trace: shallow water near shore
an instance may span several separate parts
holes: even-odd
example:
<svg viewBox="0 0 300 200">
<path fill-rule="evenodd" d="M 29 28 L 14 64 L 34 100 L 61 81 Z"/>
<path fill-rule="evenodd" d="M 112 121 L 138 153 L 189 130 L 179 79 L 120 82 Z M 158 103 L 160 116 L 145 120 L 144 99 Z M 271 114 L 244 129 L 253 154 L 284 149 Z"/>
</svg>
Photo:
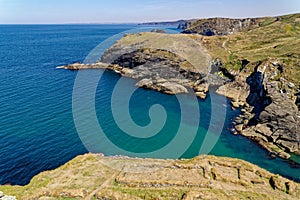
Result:
<svg viewBox="0 0 300 200">
<path fill-rule="evenodd" d="M 79 137 L 74 124 L 72 112 L 72 97 L 73 87 L 77 72 L 58 69 L 54 67 L 79 61 L 83 61 L 90 51 L 101 42 L 114 35 L 129 29 L 136 28 L 136 25 L 6 25 L 0 25 L 0 143 L 0 185 L 6 183 L 23 185 L 28 183 L 32 177 L 43 171 L 56 168 L 78 155 L 88 152 Z M 110 110 L 110 101 L 112 88 L 120 76 L 112 72 L 106 72 L 99 83 L 96 98 L 96 109 L 99 122 L 103 122 L 103 129 L 113 138 L 114 142 L 124 146 L 132 151 L 138 152 L 143 151 L 147 152 L 164 145 L 176 134 L 180 120 L 180 109 L 175 96 L 166 95 L 153 91 L 141 89 L 136 90 L 130 102 L 130 108 L 132 117 L 137 124 L 146 125 L 149 121 L 148 111 L 150 106 L 154 104 L 162 104 L 168 112 L 168 123 L 161 138 L 149 141 L 148 145 L 138 144 L 129 146 L 126 137 L 119 137 L 122 133 L 113 121 Z M 278 158 L 270 160 L 267 152 L 251 141 L 241 136 L 232 135 L 230 131 L 232 119 L 239 114 L 239 110 L 232 111 L 228 102 L 219 106 L 226 106 L 227 114 L 224 129 L 218 142 L 210 154 L 215 155 L 233 157 L 249 161 L 272 172 L 300 181 L 300 168 L 293 168 L 288 162 Z M 198 100 L 201 117 L 197 134 L 188 150 L 182 154 L 181 158 L 191 158 L 198 155 L 204 137 L 210 122 L 211 107 L 210 102 L 212 96 L 217 99 L 221 97 L 214 93 L 213 88 L 207 100 Z M 125 79 L 124 91 L 134 88 L 135 80 Z M 170 158 L 165 155 L 160 155 L 160 158 Z M 189 97 L 185 96 L 187 105 Z M 295 161 L 300 158 L 295 156 Z M 103 153 L 109 154 L 109 150 Z"/>
</svg>

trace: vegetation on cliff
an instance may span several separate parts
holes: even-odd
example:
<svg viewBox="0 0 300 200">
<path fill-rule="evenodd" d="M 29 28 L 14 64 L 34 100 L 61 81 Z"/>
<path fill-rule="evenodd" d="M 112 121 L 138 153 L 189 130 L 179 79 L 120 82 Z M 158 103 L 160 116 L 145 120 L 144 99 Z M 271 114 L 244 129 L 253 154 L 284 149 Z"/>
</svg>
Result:
<svg viewBox="0 0 300 200">
<path fill-rule="evenodd" d="M 100 155 L 86 154 L 88 155 L 79 156 L 66 164 L 55 170 L 44 172 L 33 178 L 29 185 L 23 186 L 0 186 L 0 190 L 7 194 L 16 196 L 19 199 L 31 200 L 36 199 L 45 199 L 49 200 L 60 199 L 126 199 L 130 200 L 135 199 L 182 199 L 186 200 L 191 199 L 296 199 L 300 194 L 300 184 L 270 173 L 254 165 L 238 159 L 226 158 L 210 156 L 202 156 L 189 160 L 174 160 L 136 159 L 121 157 L 104 157 Z"/>
<path fill-rule="evenodd" d="M 220 18 L 208 19 L 203 19 L 189 25 L 184 32 L 188 32 L 203 35 L 202 42 L 212 57 L 222 63 L 219 69 L 221 74 L 230 77 L 232 81 L 221 87 L 217 92 L 231 98 L 233 107 L 238 107 L 243 106 L 242 114 L 236 122 L 236 130 L 247 137 L 252 139 L 260 144 L 274 154 L 284 158 L 291 157 L 284 152 L 300 154 L 300 136 L 299 132 L 300 128 L 299 96 L 300 74 L 300 14 L 293 14 L 285 16 L 248 19 L 224 19 Z"/>
<path fill-rule="evenodd" d="M 251 25 L 241 28 L 233 34 L 229 34 L 224 27 L 223 36 L 203 37 L 203 44 L 214 58 L 220 58 L 225 65 L 224 66 L 229 70 L 242 71 L 246 66 L 246 70 L 249 73 L 253 72 L 255 67 L 259 62 L 267 60 L 271 58 L 277 59 L 277 61 L 283 64 L 283 72 L 281 76 L 293 82 L 298 85 L 300 84 L 300 51 L 299 47 L 300 41 L 300 14 L 294 14 L 278 17 L 272 17 L 256 19 L 254 21 Z M 198 26 L 199 21 L 191 25 L 191 30 Z M 197 30 L 201 33 L 201 29 Z M 226 27 L 226 22 L 224 26 Z"/>
</svg>

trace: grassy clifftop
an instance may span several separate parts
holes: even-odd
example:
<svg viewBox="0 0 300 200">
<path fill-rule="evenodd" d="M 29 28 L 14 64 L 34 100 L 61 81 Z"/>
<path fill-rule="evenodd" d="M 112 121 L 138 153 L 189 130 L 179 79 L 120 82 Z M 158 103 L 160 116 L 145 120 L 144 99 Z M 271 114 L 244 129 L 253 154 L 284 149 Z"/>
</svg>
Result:
<svg viewBox="0 0 300 200">
<path fill-rule="evenodd" d="M 271 59 L 277 60 L 278 62 L 282 63 L 284 72 L 281 76 L 299 85 L 300 83 L 300 25 L 300 14 L 294 14 L 278 17 L 272 17 L 257 19 L 254 25 L 251 25 L 247 28 L 229 35 L 219 36 L 212 36 L 210 37 L 204 36 L 202 40 L 204 45 L 206 46 L 210 53 L 215 58 L 220 58 L 225 63 L 225 67 L 230 70 L 240 71 L 243 69 L 242 60 L 246 60 L 250 63 L 245 67 L 249 69 L 249 72 L 253 71 L 254 66 L 260 61 Z M 196 22 L 192 27 L 196 27 L 200 23 Z"/>
<path fill-rule="evenodd" d="M 209 64 L 211 58 L 203 48 L 200 42 L 202 37 L 197 35 L 175 34 L 151 33 L 145 32 L 147 33 L 142 33 L 126 35 L 122 39 L 118 41 L 109 49 L 105 53 L 102 58 L 102 62 L 107 63 L 111 63 L 113 62 L 122 55 L 141 49 L 166 50 L 180 57 L 185 59 L 190 64 L 187 64 L 186 68 L 193 71 L 207 73 Z M 167 60 L 172 60 L 173 55 L 165 55 Z"/>
<path fill-rule="evenodd" d="M 44 172 L 33 178 L 29 185 L 23 187 L 17 186 L 1 186 L 0 190 L 7 194 L 16 196 L 19 199 L 45 199 L 49 200 L 60 199 L 138 199 L 296 199 L 300 194 L 300 185 L 294 182 L 268 172 L 250 163 L 236 159 L 210 156 L 202 156 L 189 160 L 169 160 L 118 158 L 103 157 L 99 155 L 87 154 L 76 158 L 59 168 L 52 171 Z"/>
</svg>

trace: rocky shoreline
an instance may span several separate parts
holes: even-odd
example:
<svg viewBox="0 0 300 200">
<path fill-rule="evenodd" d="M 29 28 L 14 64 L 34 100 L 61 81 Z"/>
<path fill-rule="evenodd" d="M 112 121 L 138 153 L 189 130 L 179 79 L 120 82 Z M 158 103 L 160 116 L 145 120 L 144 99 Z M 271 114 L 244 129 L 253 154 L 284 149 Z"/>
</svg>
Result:
<svg viewBox="0 0 300 200">
<path fill-rule="evenodd" d="M 252 140 L 270 152 L 270 156 L 277 156 L 287 160 L 291 157 L 289 153 L 294 153 L 300 155 L 300 136 L 297 131 L 300 130 L 300 114 L 295 104 L 286 94 L 281 93 L 277 84 L 284 85 L 286 88 L 290 88 L 291 83 L 284 81 L 285 82 L 267 81 L 272 71 L 266 72 L 261 70 L 267 65 L 269 69 L 274 68 L 274 63 L 268 62 L 259 65 L 254 73 L 249 77 L 243 73 L 237 76 L 233 82 L 212 73 L 206 75 L 196 74 L 187 78 L 179 73 L 180 65 L 181 60 L 172 60 L 172 64 L 168 63 L 163 64 L 159 63 L 155 59 L 154 64 L 150 62 L 143 66 L 136 69 L 130 69 L 126 64 L 133 62 L 132 60 L 125 60 L 121 57 L 112 64 L 108 64 L 100 62 L 86 65 L 78 63 L 60 67 L 61 68 L 73 70 L 92 69 L 106 69 L 111 70 L 124 76 L 139 80 L 136 85 L 138 87 L 155 90 L 167 94 L 174 94 L 194 92 L 196 96 L 205 99 L 210 86 L 220 86 L 216 92 L 230 99 L 233 109 L 241 107 L 241 115 L 237 117 L 234 122 L 235 130 L 232 134 L 240 134 Z M 139 58 L 150 55 L 144 54 L 137 57 L 135 53 L 123 55 L 127 58 Z M 219 61 L 211 61 L 212 68 L 221 67 Z M 177 67 L 172 72 L 172 65 Z M 152 73 L 155 73 L 160 76 L 154 77 Z M 252 92 L 251 87 L 256 89 Z"/>
<path fill-rule="evenodd" d="M 235 36 L 237 32 L 244 31 L 241 35 L 236 36 L 238 39 L 259 28 L 266 29 L 268 24 L 275 24 L 273 28 L 278 28 L 277 23 L 286 23 L 287 19 L 294 23 L 298 20 L 297 15 L 281 17 L 250 19 L 241 20 L 217 19 L 200 20 L 193 23 L 187 23 L 185 33 L 193 29 L 195 34 L 178 34 L 172 35 L 160 33 L 142 33 L 126 35 L 105 52 L 100 62 L 88 65 L 74 64 L 60 67 L 73 70 L 92 68 L 99 68 L 112 70 L 124 76 L 138 80 L 136 86 L 151 89 L 168 94 L 188 93 L 193 92 L 200 98 L 205 98 L 210 86 L 219 86 L 217 93 L 225 96 L 231 99 L 233 108 L 241 108 L 242 114 L 234 121 L 235 129 L 234 134 L 240 134 L 254 141 L 269 151 L 271 156 L 278 156 L 285 159 L 290 159 L 290 153 L 300 155 L 300 95 L 299 84 L 295 82 L 295 78 L 285 78 L 292 68 L 278 58 L 266 57 L 254 62 L 249 61 L 245 58 L 237 59 L 225 44 L 230 42 L 230 37 L 224 38 L 224 35 L 231 35 Z M 297 60 L 297 53 L 292 49 L 283 55 L 288 59 Z M 225 62 L 215 57 L 222 54 L 229 55 L 229 60 Z M 203 36 L 208 29 L 218 35 L 213 37 Z M 271 48 L 276 50 L 278 44 Z M 286 21 L 280 22 L 281 18 Z M 221 52 L 216 55 L 216 51 Z"/>
<path fill-rule="evenodd" d="M 208 53 L 204 50 L 199 41 L 200 37 L 195 36 L 196 40 L 190 38 L 190 35 L 171 35 L 160 33 L 141 33 L 137 34 L 127 35 L 119 41 L 112 47 L 108 49 L 102 57 L 101 61 L 93 64 L 81 64 L 77 63 L 65 66 L 60 66 L 59 68 L 74 70 L 85 69 L 106 69 L 111 70 L 124 76 L 132 78 L 138 81 L 136 85 L 138 87 L 155 90 L 167 94 L 175 94 L 195 92 L 197 96 L 204 99 L 209 87 L 208 80 L 215 85 L 221 85 L 229 79 L 209 73 L 211 69 L 215 65 L 212 61 Z M 189 45 L 193 47 L 188 49 Z M 160 43 L 161 40 L 165 42 Z"/>
<path fill-rule="evenodd" d="M 217 90 L 217 93 L 229 97 L 232 101 L 233 107 L 241 107 L 242 114 L 234 121 L 236 132 L 234 133 L 239 133 L 256 142 L 270 152 L 271 156 L 275 155 L 285 159 L 290 159 L 290 153 L 294 153 L 300 155 L 300 136 L 299 132 L 300 128 L 300 114 L 298 109 L 295 104 L 295 97 L 293 94 L 293 90 L 294 84 L 284 79 L 274 80 L 273 75 L 278 73 L 281 64 L 274 60 L 269 60 L 256 66 L 255 71 L 249 76 L 242 73 L 233 81 L 223 86 Z M 285 88 L 285 93 L 278 87 Z"/>
</svg>

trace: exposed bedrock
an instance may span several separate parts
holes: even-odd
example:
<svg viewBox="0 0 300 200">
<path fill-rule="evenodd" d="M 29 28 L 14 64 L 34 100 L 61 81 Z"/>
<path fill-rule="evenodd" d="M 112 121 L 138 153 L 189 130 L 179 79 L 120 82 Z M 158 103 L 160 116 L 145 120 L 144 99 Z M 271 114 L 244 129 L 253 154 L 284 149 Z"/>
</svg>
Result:
<svg viewBox="0 0 300 200">
<path fill-rule="evenodd" d="M 242 105 L 242 115 L 237 118 L 236 122 L 236 128 L 241 134 L 254 140 L 271 152 L 283 158 L 287 158 L 291 157 L 288 153 L 300 154 L 300 120 L 299 111 L 296 105 L 298 97 L 293 95 L 293 88 L 291 83 L 282 78 L 278 79 L 273 78 L 280 73 L 278 63 L 270 61 L 265 61 L 267 62 L 259 63 L 254 72 L 249 76 L 243 75 L 242 73 L 232 82 L 222 87 L 217 91 L 220 93 L 227 96 L 233 100 L 233 106 L 237 107 Z"/>
<path fill-rule="evenodd" d="M 185 27 L 187 28 L 182 32 L 185 33 L 196 33 L 207 36 L 220 35 L 227 35 L 247 29 L 254 28 L 259 26 L 259 20 L 255 18 L 241 19 L 216 18 L 212 18 L 208 19 L 201 19 L 193 23 L 186 23 Z"/>
</svg>

